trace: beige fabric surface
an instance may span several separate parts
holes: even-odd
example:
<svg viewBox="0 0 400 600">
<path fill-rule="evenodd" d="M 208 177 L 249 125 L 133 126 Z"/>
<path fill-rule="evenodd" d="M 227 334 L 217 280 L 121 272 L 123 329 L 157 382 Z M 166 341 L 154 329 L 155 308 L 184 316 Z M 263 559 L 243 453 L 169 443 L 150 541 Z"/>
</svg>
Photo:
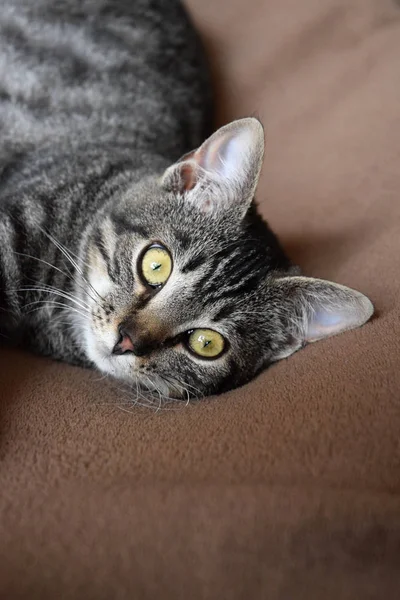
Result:
<svg viewBox="0 0 400 600">
<path fill-rule="evenodd" d="M 375 303 L 376 315 L 365 327 L 308 347 L 268 370 L 246 387 L 179 410 L 154 412 L 136 407 L 118 407 L 122 398 L 118 386 L 93 373 L 13 351 L 0 351 L 0 598 L 43 599 L 223 599 L 396 599 L 400 597 L 400 378 L 399 366 L 400 258 L 400 4 L 392 0 L 187 0 L 187 5 L 209 51 L 217 94 L 217 124 L 246 115 L 257 115 L 264 123 L 267 136 L 266 161 L 257 195 L 263 212 L 293 259 L 310 275 L 330 279 L 362 291 Z"/>
</svg>

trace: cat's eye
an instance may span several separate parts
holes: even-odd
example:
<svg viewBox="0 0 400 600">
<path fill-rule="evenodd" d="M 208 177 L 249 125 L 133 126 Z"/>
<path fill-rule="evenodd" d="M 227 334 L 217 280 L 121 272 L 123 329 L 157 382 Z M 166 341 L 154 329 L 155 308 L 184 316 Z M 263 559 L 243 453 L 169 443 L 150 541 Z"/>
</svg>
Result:
<svg viewBox="0 0 400 600">
<path fill-rule="evenodd" d="M 214 359 L 221 355 L 225 347 L 225 341 L 222 335 L 215 331 L 210 329 L 196 329 L 189 333 L 188 341 L 188 345 L 192 352 L 203 358 L 207 358 Z"/>
<path fill-rule="evenodd" d="M 158 287 L 166 283 L 172 271 L 172 259 L 166 248 L 157 244 L 152 244 L 144 253 L 141 258 L 140 269 L 142 277 L 147 284 L 154 287 Z"/>
</svg>

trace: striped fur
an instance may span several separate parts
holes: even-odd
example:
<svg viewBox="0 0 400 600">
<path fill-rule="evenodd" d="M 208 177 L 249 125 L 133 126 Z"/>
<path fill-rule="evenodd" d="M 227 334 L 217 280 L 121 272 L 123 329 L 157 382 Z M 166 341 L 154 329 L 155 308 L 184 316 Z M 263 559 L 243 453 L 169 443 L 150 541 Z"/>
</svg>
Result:
<svg viewBox="0 0 400 600">
<path fill-rule="evenodd" d="M 363 324 L 373 310 L 368 300 L 357 292 L 326 282 L 299 277 L 273 234 L 256 210 L 254 195 L 262 163 L 264 140 L 261 126 L 253 119 L 240 120 L 218 131 L 205 142 L 209 120 L 210 96 L 207 72 L 197 39 L 178 2 L 159 0 L 0 0 L 0 339 L 73 364 L 93 367 L 135 386 L 139 385 L 161 396 L 187 397 L 217 393 L 246 383 L 271 362 L 289 355 L 307 342 Z M 173 271 L 165 287 L 151 290 L 140 281 L 138 261 L 143 250 L 154 241 L 165 244 L 173 259 Z M 226 352 L 213 362 L 194 357 L 185 346 L 185 333 L 195 328 L 217 329 L 226 339 Z M 112 354 L 121 322 L 128 321 L 150 350 L 144 356 Z"/>
</svg>

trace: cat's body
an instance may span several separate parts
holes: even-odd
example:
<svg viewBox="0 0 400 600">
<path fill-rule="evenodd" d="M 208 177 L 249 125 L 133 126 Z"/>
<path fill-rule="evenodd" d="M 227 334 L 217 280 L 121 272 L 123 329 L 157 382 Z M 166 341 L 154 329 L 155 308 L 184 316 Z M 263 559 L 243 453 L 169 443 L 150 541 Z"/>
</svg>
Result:
<svg viewBox="0 0 400 600">
<path fill-rule="evenodd" d="M 143 385 L 166 395 L 200 395 L 221 391 L 246 382 L 266 365 L 290 354 L 305 343 L 362 324 L 371 314 L 371 305 L 364 296 L 340 286 L 293 276 L 294 272 L 272 232 L 257 214 L 253 199 L 262 163 L 264 141 L 262 129 L 254 119 L 240 121 L 220 130 L 196 151 L 170 167 L 172 162 L 203 142 L 210 118 L 210 87 L 199 43 L 177 0 L 0 0 L 0 331 L 4 339 L 58 359 L 87 366 L 92 365 L 130 383 Z M 156 243 L 173 266 L 166 285 L 150 286 L 141 273 L 143 256 Z M 194 353 L 190 332 L 217 332 L 224 350 L 212 357 Z M 218 342 L 200 336 L 205 348 Z"/>
</svg>

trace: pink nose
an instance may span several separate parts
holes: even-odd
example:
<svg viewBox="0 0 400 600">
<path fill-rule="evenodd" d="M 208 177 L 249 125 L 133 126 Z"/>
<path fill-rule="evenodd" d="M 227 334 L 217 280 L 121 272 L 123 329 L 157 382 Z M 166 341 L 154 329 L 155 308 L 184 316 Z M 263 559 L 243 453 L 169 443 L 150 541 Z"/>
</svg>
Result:
<svg viewBox="0 0 400 600">
<path fill-rule="evenodd" d="M 117 343 L 114 347 L 113 352 L 115 354 L 123 354 L 129 352 L 134 352 L 134 347 L 131 339 L 127 333 L 123 330 L 121 328 L 120 333 L 120 337 Z"/>
<path fill-rule="evenodd" d="M 120 355 L 128 353 L 132 353 L 137 356 L 144 356 L 148 354 L 157 346 L 157 342 L 154 341 L 145 336 L 135 335 L 133 328 L 128 327 L 121 325 L 119 328 L 119 338 L 113 349 L 113 354 Z"/>
<path fill-rule="evenodd" d="M 119 346 L 121 349 L 121 353 L 128 352 L 133 352 L 133 346 L 131 338 L 127 335 L 123 335 L 121 340 L 119 344 Z"/>
</svg>

